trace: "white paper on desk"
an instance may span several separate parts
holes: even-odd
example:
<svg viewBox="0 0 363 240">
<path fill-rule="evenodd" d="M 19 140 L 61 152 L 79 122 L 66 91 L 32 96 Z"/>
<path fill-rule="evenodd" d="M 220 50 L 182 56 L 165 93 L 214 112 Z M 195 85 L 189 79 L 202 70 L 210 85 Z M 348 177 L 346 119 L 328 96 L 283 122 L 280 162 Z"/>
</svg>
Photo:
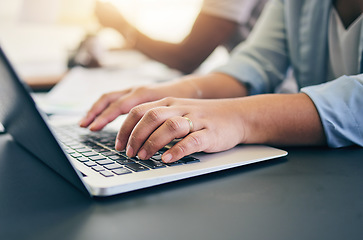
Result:
<svg viewBox="0 0 363 240">
<path fill-rule="evenodd" d="M 156 63 L 151 62 L 147 64 L 143 64 L 138 67 L 130 69 L 111 69 L 107 68 L 93 69 L 87 69 L 79 67 L 73 69 L 48 93 L 46 97 L 37 102 L 39 105 L 45 112 L 53 114 L 65 114 L 80 115 L 84 114 L 103 93 L 119 90 L 139 85 L 151 84 L 156 82 L 170 80 L 180 76 L 180 74 Z"/>
</svg>

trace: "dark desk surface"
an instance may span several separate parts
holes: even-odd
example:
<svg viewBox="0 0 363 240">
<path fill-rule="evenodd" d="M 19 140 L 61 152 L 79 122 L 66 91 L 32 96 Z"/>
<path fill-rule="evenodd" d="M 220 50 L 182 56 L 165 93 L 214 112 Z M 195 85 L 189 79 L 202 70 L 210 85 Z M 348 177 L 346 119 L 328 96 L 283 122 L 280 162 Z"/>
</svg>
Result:
<svg viewBox="0 0 363 240">
<path fill-rule="evenodd" d="M 14 143 L 8 135 L 4 134 L 0 136 L 0 239 L 150 239 L 194 239 L 198 240 L 207 239 L 244 239 L 248 240 L 275 239 L 282 240 L 317 239 L 322 240 L 363 239 L 363 148 L 338 149 L 312 148 L 286 148 L 289 152 L 288 157 L 238 168 L 208 175 L 107 198 L 90 199 L 82 194 L 35 158 L 31 157 Z M 8 153 L 16 151 L 11 157 Z"/>
</svg>

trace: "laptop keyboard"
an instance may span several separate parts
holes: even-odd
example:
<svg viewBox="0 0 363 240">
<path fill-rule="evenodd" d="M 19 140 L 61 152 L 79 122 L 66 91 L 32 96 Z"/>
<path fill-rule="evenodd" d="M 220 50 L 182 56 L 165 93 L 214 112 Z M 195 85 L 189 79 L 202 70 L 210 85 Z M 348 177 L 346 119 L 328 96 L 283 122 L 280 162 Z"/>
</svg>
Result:
<svg viewBox="0 0 363 240">
<path fill-rule="evenodd" d="M 116 151 L 114 148 L 115 141 L 117 133 L 108 131 L 94 132 L 74 126 L 63 126 L 61 127 L 55 127 L 55 132 L 57 137 L 66 153 L 71 157 L 76 160 L 105 177 L 111 177 L 119 175 L 127 174 L 175 166 L 178 165 L 189 164 L 199 162 L 199 159 L 192 156 L 187 156 L 173 163 L 163 163 L 161 160 L 161 156 L 167 149 L 164 148 L 158 151 L 154 156 L 147 160 L 141 160 L 136 157 L 132 158 L 127 157 L 124 151 Z"/>
</svg>

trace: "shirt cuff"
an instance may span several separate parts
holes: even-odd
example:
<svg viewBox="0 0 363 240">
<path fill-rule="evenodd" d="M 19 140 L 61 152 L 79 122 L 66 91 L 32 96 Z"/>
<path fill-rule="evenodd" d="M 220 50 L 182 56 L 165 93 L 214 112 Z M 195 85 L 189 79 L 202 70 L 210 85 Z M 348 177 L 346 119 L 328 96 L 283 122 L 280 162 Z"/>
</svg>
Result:
<svg viewBox="0 0 363 240">
<path fill-rule="evenodd" d="M 333 81 L 318 85 L 302 88 L 301 91 L 309 96 L 314 103 L 320 116 L 327 140 L 328 145 L 331 147 L 343 147 L 356 144 L 362 146 L 363 146 L 363 124 L 362 120 L 363 112 L 363 75 L 359 75 L 355 76 L 343 76 Z"/>
</svg>

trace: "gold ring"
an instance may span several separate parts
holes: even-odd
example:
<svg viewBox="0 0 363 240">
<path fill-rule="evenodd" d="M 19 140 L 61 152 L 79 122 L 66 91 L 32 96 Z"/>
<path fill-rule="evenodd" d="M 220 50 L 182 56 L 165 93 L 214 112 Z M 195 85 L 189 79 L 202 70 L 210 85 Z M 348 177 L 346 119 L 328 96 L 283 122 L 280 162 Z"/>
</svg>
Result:
<svg viewBox="0 0 363 240">
<path fill-rule="evenodd" d="M 192 132 L 193 130 L 193 122 L 187 117 L 183 116 L 183 118 L 187 120 L 189 124 L 189 132 Z"/>
</svg>

